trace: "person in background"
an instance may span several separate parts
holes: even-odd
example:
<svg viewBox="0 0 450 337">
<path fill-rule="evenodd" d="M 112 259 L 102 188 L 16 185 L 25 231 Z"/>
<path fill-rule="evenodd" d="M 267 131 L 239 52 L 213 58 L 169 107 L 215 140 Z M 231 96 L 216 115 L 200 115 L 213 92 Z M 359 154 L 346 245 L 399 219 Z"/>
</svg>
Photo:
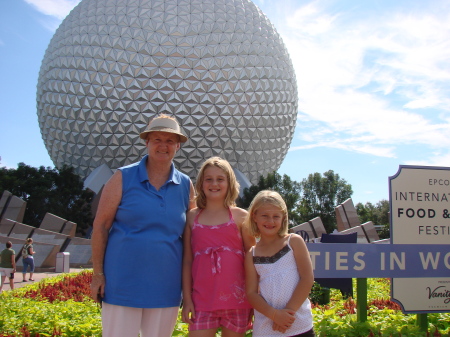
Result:
<svg viewBox="0 0 450 337">
<path fill-rule="evenodd" d="M 0 294 L 2 291 L 3 285 L 7 277 L 9 277 L 10 289 L 14 289 L 14 274 L 16 271 L 15 252 L 12 248 L 12 244 L 9 240 L 6 244 L 6 248 L 0 253 L 0 275 L 1 279 L 0 290 Z"/>
<path fill-rule="evenodd" d="M 184 239 L 183 278 L 183 304 L 182 317 L 184 322 L 189 323 L 189 337 L 214 337 L 219 327 L 222 328 L 222 337 L 243 337 L 245 333 L 251 326 L 252 310 L 245 294 L 245 279 L 244 260 L 245 252 L 255 244 L 255 240 L 243 226 L 243 222 L 247 212 L 240 208 L 236 207 L 235 201 L 239 194 L 239 186 L 232 168 L 228 161 L 218 157 L 212 157 L 204 162 L 197 177 L 196 186 L 196 201 L 197 207 L 188 213 Z"/>
<path fill-rule="evenodd" d="M 194 204 L 194 189 L 190 178 L 176 169 L 173 163 L 173 159 L 181 144 L 187 141 L 187 137 L 181 132 L 178 122 L 173 118 L 166 115 L 161 115 L 151 120 L 147 127 L 139 136 L 145 141 L 147 153 L 141 161 L 118 169 L 104 187 L 93 226 L 92 243 L 93 265 L 93 277 L 91 285 L 91 296 L 102 304 L 102 319 L 103 337 L 137 336 L 139 332 L 141 337 L 171 337 L 176 322 L 181 299 L 181 279 L 183 246 L 182 237 L 186 220 L 186 213 Z"/>
<path fill-rule="evenodd" d="M 28 267 L 30 267 L 30 270 L 29 281 L 34 281 L 33 276 L 33 275 L 35 268 L 34 258 L 33 256 L 35 253 L 33 246 L 33 240 L 32 238 L 28 238 L 23 248 L 22 249 L 22 255 L 23 269 L 22 274 L 23 278 L 23 282 L 26 282 L 26 275 Z"/>
<path fill-rule="evenodd" d="M 258 193 L 250 205 L 245 224 L 252 234 L 259 239 L 257 243 L 246 256 L 245 264 L 246 274 L 246 288 L 248 299 L 255 310 L 255 317 L 253 327 L 253 337 L 274 336 L 307 337 L 314 337 L 313 324 L 311 306 L 308 296 L 314 281 L 312 265 L 308 249 L 302 237 L 296 234 L 288 234 L 288 214 L 286 204 L 278 192 L 266 190 Z"/>
</svg>

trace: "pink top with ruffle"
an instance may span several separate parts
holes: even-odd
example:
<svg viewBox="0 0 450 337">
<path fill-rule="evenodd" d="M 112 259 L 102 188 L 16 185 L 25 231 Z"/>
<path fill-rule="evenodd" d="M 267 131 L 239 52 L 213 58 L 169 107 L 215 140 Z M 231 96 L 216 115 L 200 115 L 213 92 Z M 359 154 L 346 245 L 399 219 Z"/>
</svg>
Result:
<svg viewBox="0 0 450 337">
<path fill-rule="evenodd" d="M 226 223 L 213 226 L 203 225 L 197 222 L 202 210 L 195 217 L 192 229 L 191 243 L 194 257 L 192 268 L 193 288 L 192 298 L 196 311 L 210 311 L 226 309 L 237 309 L 252 308 L 246 299 L 245 290 L 244 255 L 243 242 L 240 232 L 232 216 L 231 210 L 229 210 L 229 216 L 230 220 Z"/>
</svg>

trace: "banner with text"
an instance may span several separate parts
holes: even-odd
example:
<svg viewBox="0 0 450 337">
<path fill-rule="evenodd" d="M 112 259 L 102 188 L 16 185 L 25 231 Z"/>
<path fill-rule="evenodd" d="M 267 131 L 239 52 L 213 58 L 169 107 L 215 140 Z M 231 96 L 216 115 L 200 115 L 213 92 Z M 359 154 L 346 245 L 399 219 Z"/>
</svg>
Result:
<svg viewBox="0 0 450 337">
<path fill-rule="evenodd" d="M 450 275 L 450 245 L 430 245 L 404 244 L 400 245 L 386 244 L 361 244 L 331 243 L 307 243 L 313 266 L 315 278 L 410 278 L 426 276 L 436 278 L 446 277 Z M 450 302 L 450 284 L 449 282 L 448 297 Z"/>
</svg>

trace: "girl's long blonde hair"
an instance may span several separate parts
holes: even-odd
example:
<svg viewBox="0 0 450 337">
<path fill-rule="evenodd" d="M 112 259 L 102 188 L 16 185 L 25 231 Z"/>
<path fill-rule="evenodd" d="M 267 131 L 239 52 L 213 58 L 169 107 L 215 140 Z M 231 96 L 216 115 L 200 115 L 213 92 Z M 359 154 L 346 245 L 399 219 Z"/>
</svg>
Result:
<svg viewBox="0 0 450 337">
<path fill-rule="evenodd" d="M 248 210 L 248 213 L 244 222 L 244 226 L 246 226 L 250 232 L 254 237 L 260 237 L 261 235 L 256 223 L 253 219 L 253 215 L 262 207 L 266 205 L 271 205 L 276 207 L 280 209 L 283 214 L 282 224 L 280 229 L 278 232 L 279 236 L 281 237 L 285 236 L 288 232 L 288 213 L 286 203 L 278 192 L 270 190 L 263 190 L 256 195 L 252 201 Z"/>
<path fill-rule="evenodd" d="M 239 184 L 232 168 L 228 161 L 219 157 L 211 157 L 205 161 L 202 165 L 200 169 L 197 177 L 195 186 L 196 192 L 196 198 L 195 198 L 197 207 L 202 209 L 206 208 L 206 196 L 202 188 L 205 172 L 208 167 L 213 166 L 220 168 L 224 172 L 227 177 L 228 183 L 228 188 L 226 196 L 224 202 L 224 207 L 229 208 L 227 207 L 236 206 L 235 202 L 239 195 Z"/>
</svg>

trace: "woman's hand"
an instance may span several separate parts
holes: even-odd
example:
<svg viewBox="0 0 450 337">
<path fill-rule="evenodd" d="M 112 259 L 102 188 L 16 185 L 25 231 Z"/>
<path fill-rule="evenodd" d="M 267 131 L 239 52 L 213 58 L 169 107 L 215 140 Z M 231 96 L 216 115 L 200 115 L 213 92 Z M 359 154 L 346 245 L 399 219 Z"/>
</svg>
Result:
<svg viewBox="0 0 450 337">
<path fill-rule="evenodd" d="M 91 296 L 95 302 L 101 303 L 103 296 L 104 298 L 105 278 L 103 274 L 94 274 L 92 278 L 92 281 L 90 287 L 91 292 Z"/>
<path fill-rule="evenodd" d="M 191 320 L 194 318 L 195 320 L 195 309 L 194 305 L 192 301 L 183 301 L 182 315 L 182 319 L 184 323 L 192 324 L 195 323 Z"/>
</svg>

